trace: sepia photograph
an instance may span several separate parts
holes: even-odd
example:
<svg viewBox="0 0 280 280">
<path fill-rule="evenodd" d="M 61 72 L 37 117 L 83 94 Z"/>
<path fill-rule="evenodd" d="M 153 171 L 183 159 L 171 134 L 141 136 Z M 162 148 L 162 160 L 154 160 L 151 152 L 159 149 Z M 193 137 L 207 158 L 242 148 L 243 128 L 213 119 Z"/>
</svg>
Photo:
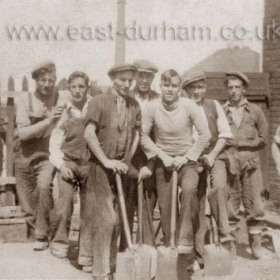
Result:
<svg viewBox="0 0 280 280">
<path fill-rule="evenodd" d="M 280 2 L 276 0 L 47 0 L 0 0 L 0 279 L 129 280 L 279 280 L 280 272 Z"/>
</svg>

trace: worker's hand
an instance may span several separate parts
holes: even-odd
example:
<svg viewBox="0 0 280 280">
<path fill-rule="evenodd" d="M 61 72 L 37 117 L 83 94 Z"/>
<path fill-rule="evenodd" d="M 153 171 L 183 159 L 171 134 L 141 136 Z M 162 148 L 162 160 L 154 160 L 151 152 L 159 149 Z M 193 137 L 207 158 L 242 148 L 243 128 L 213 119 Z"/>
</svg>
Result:
<svg viewBox="0 0 280 280">
<path fill-rule="evenodd" d="M 74 180 L 74 175 L 71 169 L 64 164 L 66 163 L 63 163 L 60 169 L 60 170 L 62 177 L 66 179 L 67 180 Z"/>
<path fill-rule="evenodd" d="M 141 168 L 139 172 L 138 179 L 138 184 L 141 180 L 142 181 L 150 177 L 151 177 L 152 173 L 152 171 L 146 166 L 145 166 Z"/>
<path fill-rule="evenodd" d="M 215 158 L 211 153 L 210 154 L 204 155 L 201 157 L 201 159 L 203 166 L 204 166 L 208 169 L 210 169 L 214 166 Z"/>
<path fill-rule="evenodd" d="M 118 160 L 107 160 L 104 165 L 105 167 L 106 168 L 111 170 L 115 173 L 122 174 L 126 174 L 128 170 L 128 166 L 123 162 Z"/>
<path fill-rule="evenodd" d="M 167 155 L 162 155 L 160 159 L 162 160 L 163 164 L 164 165 L 166 169 L 171 171 L 173 167 L 173 159 L 174 161 L 173 157 L 171 157 Z"/>
<path fill-rule="evenodd" d="M 182 156 L 176 156 L 173 160 L 173 169 L 177 171 L 179 171 L 182 167 L 183 165 L 187 164 L 189 160 L 186 158 Z"/>
<path fill-rule="evenodd" d="M 49 117 L 50 124 L 51 123 L 53 123 L 59 119 L 64 109 L 64 106 L 57 106 L 53 108 Z"/>
</svg>

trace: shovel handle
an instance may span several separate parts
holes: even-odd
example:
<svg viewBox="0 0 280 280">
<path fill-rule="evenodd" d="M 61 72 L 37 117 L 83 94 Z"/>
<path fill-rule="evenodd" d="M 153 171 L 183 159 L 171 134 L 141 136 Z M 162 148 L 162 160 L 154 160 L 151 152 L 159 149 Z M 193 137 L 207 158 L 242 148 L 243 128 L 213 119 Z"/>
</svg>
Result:
<svg viewBox="0 0 280 280">
<path fill-rule="evenodd" d="M 141 180 L 138 185 L 138 219 L 138 226 L 139 244 L 142 245 L 143 243 L 143 181 Z"/>
<path fill-rule="evenodd" d="M 170 238 L 170 245 L 172 249 L 175 249 L 175 240 L 176 222 L 176 217 L 177 199 L 177 195 L 178 179 L 178 175 L 177 171 L 174 170 L 172 174 L 172 187 L 171 206 L 171 219 Z"/>
<path fill-rule="evenodd" d="M 122 219 L 125 233 L 126 238 L 128 246 L 129 249 L 132 250 L 132 242 L 131 235 L 129 227 L 127 215 L 125 203 L 123 190 L 122 185 L 121 178 L 119 174 L 116 174 L 116 182 L 118 195 Z"/>
</svg>

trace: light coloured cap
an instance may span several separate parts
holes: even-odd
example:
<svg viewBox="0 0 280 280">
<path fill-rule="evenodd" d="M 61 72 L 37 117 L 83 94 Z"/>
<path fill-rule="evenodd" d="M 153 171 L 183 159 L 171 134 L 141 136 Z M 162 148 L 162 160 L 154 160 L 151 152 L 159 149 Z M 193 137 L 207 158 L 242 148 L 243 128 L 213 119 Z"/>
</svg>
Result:
<svg viewBox="0 0 280 280">
<path fill-rule="evenodd" d="M 115 73 L 125 71 L 131 71 L 136 72 L 137 70 L 137 69 L 134 65 L 127 63 L 123 63 L 121 64 L 117 64 L 110 68 L 108 72 L 109 77 L 113 76 Z"/>
<path fill-rule="evenodd" d="M 135 60 L 133 64 L 137 69 L 138 72 L 142 72 L 153 73 L 153 74 L 157 72 L 158 72 L 158 68 L 151 62 L 147 60 L 141 59 L 137 60 Z"/>
<path fill-rule="evenodd" d="M 233 71 L 235 72 L 226 72 L 226 77 L 230 77 L 231 76 L 236 77 L 240 79 L 244 82 L 247 87 L 249 86 L 250 82 L 249 78 L 244 73 L 237 71 Z"/>
<path fill-rule="evenodd" d="M 193 73 L 189 74 L 186 74 L 186 75 L 182 77 L 182 88 L 184 88 L 189 85 L 193 83 L 194 82 L 201 80 L 206 80 L 206 77 L 204 72 L 202 71 Z"/>
</svg>

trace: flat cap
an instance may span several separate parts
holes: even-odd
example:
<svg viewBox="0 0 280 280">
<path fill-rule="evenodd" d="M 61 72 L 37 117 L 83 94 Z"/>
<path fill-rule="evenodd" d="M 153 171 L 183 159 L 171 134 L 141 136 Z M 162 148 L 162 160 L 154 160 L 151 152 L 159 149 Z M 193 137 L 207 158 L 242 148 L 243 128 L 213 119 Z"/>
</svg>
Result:
<svg viewBox="0 0 280 280">
<path fill-rule="evenodd" d="M 188 74 L 183 75 L 182 80 L 182 88 L 186 87 L 188 85 L 192 84 L 194 82 L 201 80 L 206 80 L 206 77 L 204 72 L 202 71 L 198 71 L 200 72 L 196 72 Z"/>
<path fill-rule="evenodd" d="M 155 65 L 151 62 L 147 60 L 139 59 L 140 60 L 135 60 L 133 64 L 137 69 L 138 72 L 141 72 L 154 73 L 158 72 L 158 69 L 156 65 Z"/>
<path fill-rule="evenodd" d="M 121 64 L 117 64 L 110 68 L 108 72 L 108 74 L 110 77 L 114 75 L 115 73 L 125 71 L 132 71 L 136 72 L 137 70 L 137 69 L 134 65 L 127 63 L 123 63 Z"/>
<path fill-rule="evenodd" d="M 226 72 L 226 77 L 228 77 L 232 76 L 236 77 L 240 79 L 244 82 L 247 87 L 249 86 L 250 82 L 249 78 L 244 73 L 237 71 L 233 71 L 235 72 Z"/>
<path fill-rule="evenodd" d="M 39 75 L 42 71 L 46 71 L 54 74 L 55 76 L 56 72 L 56 67 L 54 62 L 52 61 L 45 61 L 40 63 L 34 67 L 31 73 L 33 79 L 37 79 Z"/>
</svg>

